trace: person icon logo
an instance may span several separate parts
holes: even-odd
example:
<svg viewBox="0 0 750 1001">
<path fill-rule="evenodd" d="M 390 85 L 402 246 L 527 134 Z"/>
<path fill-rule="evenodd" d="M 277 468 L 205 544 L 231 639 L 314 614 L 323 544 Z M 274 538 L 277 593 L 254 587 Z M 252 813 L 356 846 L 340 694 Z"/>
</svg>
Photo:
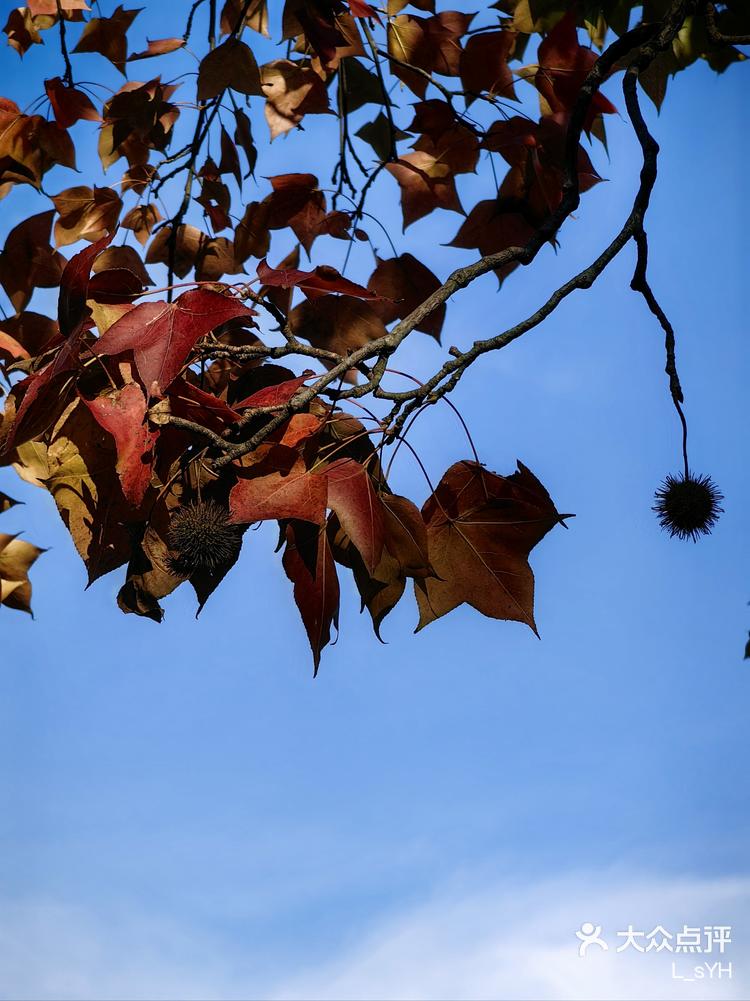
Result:
<svg viewBox="0 0 750 1001">
<path fill-rule="evenodd" d="M 590 922 L 584 922 L 575 934 L 580 941 L 578 953 L 581 958 L 585 957 L 588 947 L 592 945 L 597 945 L 604 951 L 608 951 L 608 945 L 601 937 L 602 925 L 595 925 Z"/>
</svg>

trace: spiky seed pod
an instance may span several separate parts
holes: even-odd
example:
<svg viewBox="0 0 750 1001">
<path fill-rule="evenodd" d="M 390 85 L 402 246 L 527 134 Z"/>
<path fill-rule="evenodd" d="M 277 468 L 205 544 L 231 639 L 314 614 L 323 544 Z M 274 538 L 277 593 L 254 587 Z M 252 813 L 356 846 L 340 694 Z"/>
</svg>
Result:
<svg viewBox="0 0 750 1001">
<path fill-rule="evenodd" d="M 655 504 L 653 508 L 657 515 L 662 529 L 669 532 L 670 536 L 685 539 L 692 538 L 694 542 L 702 535 L 710 534 L 723 510 L 720 504 L 724 497 L 709 476 L 699 476 L 690 472 L 676 476 L 668 475 L 662 485 L 655 493 Z"/>
<path fill-rule="evenodd" d="M 172 554 L 170 569 L 178 575 L 185 576 L 197 571 L 213 572 L 237 556 L 241 543 L 241 529 L 229 522 L 229 509 L 214 501 L 201 501 L 191 503 L 178 509 L 171 518 L 168 541 Z"/>
</svg>

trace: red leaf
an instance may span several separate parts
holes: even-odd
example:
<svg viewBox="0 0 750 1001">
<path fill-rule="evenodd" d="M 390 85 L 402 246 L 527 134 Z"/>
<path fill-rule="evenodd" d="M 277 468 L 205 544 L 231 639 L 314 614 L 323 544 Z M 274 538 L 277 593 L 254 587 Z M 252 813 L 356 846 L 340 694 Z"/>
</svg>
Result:
<svg viewBox="0 0 750 1001">
<path fill-rule="evenodd" d="M 137 306 L 111 326 L 95 345 L 94 351 L 100 355 L 115 355 L 132 350 L 139 375 L 149 395 L 162 395 L 179 374 L 196 342 L 226 322 L 239 318 L 249 318 L 255 313 L 235 298 L 204 288 L 184 292 L 174 303 L 144 303 Z"/>
<path fill-rule="evenodd" d="M 269 267 L 265 259 L 258 264 L 257 274 L 262 283 L 267 286 L 294 287 L 300 288 L 310 300 L 331 293 L 339 293 L 370 300 L 384 298 L 375 292 L 345 278 L 333 267 L 322 265 L 308 272 L 295 269 L 278 270 Z"/>
<path fill-rule="evenodd" d="M 82 331 L 84 321 L 89 313 L 86 303 L 89 282 L 92 266 L 97 257 L 111 242 L 112 234 L 103 237 L 89 247 L 78 253 L 66 264 L 61 277 L 58 307 L 58 319 L 60 332 L 63 337 L 74 338 Z"/>
<path fill-rule="evenodd" d="M 239 415 L 225 402 L 218 397 L 181 378 L 177 378 L 172 384 L 169 391 L 169 397 L 171 413 L 175 416 L 195 422 L 218 433 L 240 419 Z"/>
<path fill-rule="evenodd" d="M 101 121 L 101 117 L 86 94 L 71 86 L 66 86 L 58 76 L 45 81 L 45 89 L 54 113 L 56 122 L 60 128 L 66 129 L 79 120 Z"/>
<path fill-rule="evenodd" d="M 286 545 L 282 560 L 287 575 L 294 586 L 294 597 L 302 618 L 312 651 L 314 663 L 314 673 L 317 674 L 322 649 L 330 642 L 331 625 L 338 629 L 339 587 L 335 566 L 325 530 L 305 522 L 292 522 L 285 529 Z"/>
<path fill-rule="evenodd" d="M 579 45 L 576 25 L 577 8 L 573 5 L 540 44 L 537 55 L 539 66 L 533 82 L 553 113 L 562 112 L 568 113 L 572 111 L 586 77 L 598 59 L 592 49 Z M 593 121 L 598 115 L 615 113 L 617 108 L 598 90 L 594 95 L 589 107 L 584 124 L 585 131 L 589 131 Z"/>
<path fill-rule="evenodd" d="M 369 573 L 373 574 L 382 556 L 384 541 L 384 520 L 382 504 L 374 490 L 367 470 L 352 458 L 343 458 L 335 461 L 325 469 L 328 482 L 328 506 L 335 512 L 343 529 L 359 552 Z"/>
<path fill-rule="evenodd" d="M 308 371 L 302 376 L 262 388 L 244 399 L 234 404 L 235 410 L 251 407 L 265 407 L 285 404 L 292 398 L 300 387 L 315 374 Z"/>
<path fill-rule="evenodd" d="M 373 18 L 380 23 L 380 18 L 375 8 L 363 0 L 348 0 L 348 4 L 352 15 L 357 18 Z"/>
<path fill-rule="evenodd" d="M 158 437 L 158 432 L 151 431 L 146 422 L 147 403 L 142 390 L 136 383 L 128 383 L 123 388 L 91 400 L 82 397 L 83 401 L 101 427 L 111 434 L 114 439 L 117 452 L 117 471 L 125 498 L 135 507 L 140 506 L 150 483 L 154 445 Z"/>
<path fill-rule="evenodd" d="M 296 450 L 275 444 L 264 457 L 245 470 L 238 469 L 238 475 L 243 476 L 233 488 L 230 494 L 230 506 L 233 522 L 241 523 L 292 518 L 320 525 L 324 524 L 327 495 L 327 481 L 324 475 L 309 472 Z"/>
</svg>

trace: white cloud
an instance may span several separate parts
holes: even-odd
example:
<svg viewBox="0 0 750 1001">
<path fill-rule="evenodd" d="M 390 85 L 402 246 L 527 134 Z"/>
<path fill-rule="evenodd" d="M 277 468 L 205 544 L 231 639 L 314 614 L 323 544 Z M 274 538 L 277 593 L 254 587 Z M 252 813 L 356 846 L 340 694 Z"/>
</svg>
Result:
<svg viewBox="0 0 750 1001">
<path fill-rule="evenodd" d="M 224 937 L 203 933 L 185 923 L 130 913 L 109 913 L 107 919 L 57 902 L 17 902 L 0 906 L 0 997 L 17 1001 L 134 999 L 238 999 L 242 998 L 311 999 L 488 999 L 628 999 L 671 999 L 703 1001 L 750 998 L 750 954 L 746 945 L 750 908 L 750 879 L 646 878 L 622 871 L 568 876 L 531 885 L 512 879 L 487 879 L 481 889 L 458 879 L 422 904 L 379 920 L 365 938 L 303 970 L 296 955 L 257 956 Z M 616 932 L 630 925 L 648 931 L 659 923 L 674 933 L 685 925 L 733 925 L 733 941 L 723 956 L 616 953 Z M 574 931 L 586 920 L 602 925 L 611 949 L 579 959 Z M 672 961 L 683 975 L 705 959 L 733 964 L 733 979 L 673 980 Z M 269 978 L 272 957 L 278 970 L 295 970 L 294 976 Z M 250 928 L 244 941 L 253 941 Z"/>
<path fill-rule="evenodd" d="M 590 875 L 573 876 L 528 887 L 518 882 L 497 882 L 479 891 L 452 890 L 438 895 L 427 904 L 387 921 L 347 954 L 301 974 L 276 988 L 275 999 L 486 999 L 621 999 L 750 998 L 750 955 L 737 944 L 750 919 L 750 879 L 682 880 L 633 878 L 621 873 L 609 873 L 592 880 Z M 735 939 L 723 956 L 676 957 L 665 952 L 642 955 L 631 949 L 618 954 L 616 932 L 630 925 L 647 932 L 660 924 L 673 933 L 685 925 L 733 924 Z M 672 978 L 672 961 L 684 976 L 697 961 L 718 959 L 733 964 L 733 979 L 681 981 Z M 606 953 L 592 947 L 584 960 L 578 957 L 575 932 L 585 920 L 601 924 L 611 947 Z"/>
</svg>

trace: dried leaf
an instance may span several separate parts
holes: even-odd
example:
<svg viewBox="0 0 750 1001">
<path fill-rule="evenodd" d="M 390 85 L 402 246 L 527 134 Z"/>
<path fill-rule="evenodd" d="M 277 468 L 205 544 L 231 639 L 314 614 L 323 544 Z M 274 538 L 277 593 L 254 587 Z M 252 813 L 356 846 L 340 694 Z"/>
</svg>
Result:
<svg viewBox="0 0 750 1001">
<path fill-rule="evenodd" d="M 428 535 L 430 560 L 437 576 L 416 580 L 416 593 L 420 614 L 419 629 L 466 602 L 488 617 L 524 622 L 536 633 L 533 608 L 534 578 L 527 559 L 531 549 L 562 519 L 544 487 L 521 462 L 511 476 L 505 477 L 489 472 L 475 462 L 465 461 L 452 465 L 422 509 Z"/>
<path fill-rule="evenodd" d="M 73 51 L 77 53 L 99 53 L 106 58 L 124 75 L 127 56 L 127 32 L 136 16 L 140 13 L 142 9 L 126 10 L 119 4 L 111 16 L 94 18 L 88 21 Z"/>
<path fill-rule="evenodd" d="M 216 97 L 225 90 L 230 88 L 240 93 L 251 95 L 263 94 L 258 66 L 252 51 L 247 44 L 234 37 L 230 37 L 206 55 L 201 62 L 198 75 L 197 97 L 199 101 L 206 101 Z"/>
</svg>

